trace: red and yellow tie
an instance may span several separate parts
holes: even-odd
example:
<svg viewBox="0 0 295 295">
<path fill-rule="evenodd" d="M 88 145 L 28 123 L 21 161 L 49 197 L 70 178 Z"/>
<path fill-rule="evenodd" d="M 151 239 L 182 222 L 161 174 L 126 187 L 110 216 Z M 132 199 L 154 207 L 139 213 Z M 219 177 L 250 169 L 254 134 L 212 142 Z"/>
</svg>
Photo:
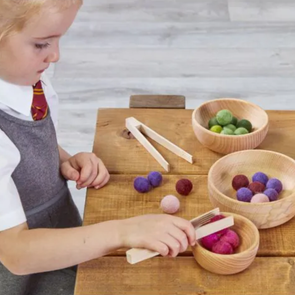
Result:
<svg viewBox="0 0 295 295">
<path fill-rule="evenodd" d="M 36 85 L 34 86 L 33 87 L 34 94 L 33 96 L 33 100 L 32 104 L 31 109 L 32 116 L 34 121 L 40 120 L 44 119 L 47 115 L 48 111 L 48 106 L 43 90 L 41 81 L 38 81 Z"/>
</svg>

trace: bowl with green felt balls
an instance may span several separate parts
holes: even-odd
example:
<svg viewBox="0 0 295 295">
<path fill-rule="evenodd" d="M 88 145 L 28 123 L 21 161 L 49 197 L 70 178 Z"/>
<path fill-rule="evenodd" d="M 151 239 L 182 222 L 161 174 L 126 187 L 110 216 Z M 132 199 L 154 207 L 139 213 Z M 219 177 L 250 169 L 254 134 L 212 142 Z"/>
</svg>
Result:
<svg viewBox="0 0 295 295">
<path fill-rule="evenodd" d="M 255 148 L 261 144 L 267 134 L 269 125 L 268 120 L 268 116 L 264 110 L 255 104 L 239 99 L 218 99 L 205 102 L 202 105 L 195 109 L 192 115 L 192 123 L 194 132 L 198 140 L 206 147 L 216 152 L 223 154 L 228 154 L 233 152 Z"/>
<path fill-rule="evenodd" d="M 295 160 L 283 154 L 271 151 L 263 150 L 247 150 L 233 153 L 225 156 L 214 163 L 211 167 L 208 174 L 208 183 L 209 197 L 211 202 L 214 207 L 218 207 L 223 211 L 236 213 L 246 217 L 252 221 L 259 229 L 263 229 L 275 227 L 285 223 L 295 216 L 295 182 L 294 178 L 295 172 Z"/>
<path fill-rule="evenodd" d="M 231 227 L 205 237 L 197 241 L 196 246 L 192 247 L 193 254 L 197 262 L 204 268 L 209 271 L 217 274 L 228 275 L 238 273 L 248 268 L 255 259 L 259 246 L 259 233 L 257 227 L 248 219 L 240 215 L 227 212 L 222 212 L 209 221 L 214 222 L 225 217 L 233 216 L 234 220 L 234 225 Z"/>
</svg>

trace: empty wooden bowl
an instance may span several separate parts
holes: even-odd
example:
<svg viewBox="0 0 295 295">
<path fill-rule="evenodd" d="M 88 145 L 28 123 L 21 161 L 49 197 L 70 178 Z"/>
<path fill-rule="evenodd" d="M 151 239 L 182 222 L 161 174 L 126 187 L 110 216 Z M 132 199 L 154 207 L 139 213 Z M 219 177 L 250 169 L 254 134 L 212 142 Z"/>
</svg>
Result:
<svg viewBox="0 0 295 295">
<path fill-rule="evenodd" d="M 194 132 L 198 140 L 206 147 L 216 152 L 223 154 L 227 154 L 238 151 L 256 148 L 263 141 L 267 134 L 268 130 L 268 116 L 264 110 L 255 104 L 243 100 L 235 99 L 219 99 L 213 100 L 204 103 L 194 110 L 192 117 L 192 123 Z M 215 133 L 209 130 L 208 123 L 211 118 L 215 117 L 218 111 L 226 109 L 232 112 L 233 116 L 237 117 L 239 120 L 246 119 L 252 123 L 253 129 L 251 133 L 243 135 L 226 135 Z"/>
<path fill-rule="evenodd" d="M 234 226 L 230 227 L 239 235 L 240 240 L 240 244 L 233 254 L 229 255 L 216 254 L 206 249 L 201 245 L 201 241 L 197 241 L 196 246 L 192 247 L 193 254 L 197 262 L 205 269 L 209 271 L 217 274 L 228 275 L 238 273 L 248 268 L 255 258 L 259 247 L 259 233 L 257 228 L 251 221 L 244 217 L 236 214 L 228 213 L 222 213 L 222 215 L 227 216 L 234 216 Z"/>
<path fill-rule="evenodd" d="M 258 228 L 271 228 L 283 224 L 295 216 L 295 182 L 294 178 L 295 172 L 295 161 L 291 158 L 282 154 L 275 152 L 263 150 L 249 150 L 234 153 L 225 156 L 213 164 L 208 174 L 208 187 L 210 200 L 214 207 L 218 207 L 223 211 L 236 213 L 244 216 L 251 220 Z M 277 178 L 283 183 L 283 190 L 279 195 L 279 200 L 265 203 L 251 203 L 238 201 L 236 197 L 236 192 L 232 187 L 232 180 L 235 175 L 243 174 L 247 176 L 251 183 L 252 177 L 256 172 L 263 172 L 270 178 Z"/>
</svg>

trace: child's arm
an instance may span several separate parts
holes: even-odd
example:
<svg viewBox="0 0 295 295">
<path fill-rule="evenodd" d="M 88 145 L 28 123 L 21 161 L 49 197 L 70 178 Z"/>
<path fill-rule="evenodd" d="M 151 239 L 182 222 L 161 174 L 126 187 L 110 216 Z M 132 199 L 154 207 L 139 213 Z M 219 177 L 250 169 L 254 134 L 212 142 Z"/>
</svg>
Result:
<svg viewBox="0 0 295 295">
<path fill-rule="evenodd" d="M 187 249 L 188 243 L 194 246 L 195 240 L 195 232 L 193 227 L 189 221 L 177 217 L 166 215 L 144 215 L 123 220 L 109 221 L 84 227 L 65 229 L 39 229 L 29 230 L 26 223 L 11 229 L 0 232 L 0 261 L 13 273 L 19 275 L 23 275 L 60 269 L 75 265 L 105 255 L 110 252 L 120 248 L 127 247 L 147 248 L 158 252 L 164 256 L 169 255 L 174 257 Z"/>
</svg>

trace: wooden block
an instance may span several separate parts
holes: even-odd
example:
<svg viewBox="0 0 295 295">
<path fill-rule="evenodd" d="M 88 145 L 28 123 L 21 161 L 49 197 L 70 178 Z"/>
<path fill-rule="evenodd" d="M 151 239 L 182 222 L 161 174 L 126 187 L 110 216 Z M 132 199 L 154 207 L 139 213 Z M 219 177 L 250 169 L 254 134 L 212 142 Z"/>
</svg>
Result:
<svg viewBox="0 0 295 295">
<path fill-rule="evenodd" d="M 170 295 L 174 294 L 183 295 L 235 295 L 239 294 L 248 295 L 294 295 L 295 285 L 295 264 L 294 257 L 268 257 L 256 258 L 249 268 L 239 274 L 226 276 L 213 274 L 200 267 L 192 257 L 178 257 L 174 259 L 168 258 L 157 257 L 136 265 L 129 265 L 124 257 L 106 257 L 90 261 L 79 266 L 77 278 L 76 282 L 75 295 Z"/>
<path fill-rule="evenodd" d="M 134 95 L 130 97 L 130 102 L 129 107 L 132 108 L 149 108 L 168 109 L 185 109 L 185 98 L 184 96 L 174 95 Z"/>
</svg>

